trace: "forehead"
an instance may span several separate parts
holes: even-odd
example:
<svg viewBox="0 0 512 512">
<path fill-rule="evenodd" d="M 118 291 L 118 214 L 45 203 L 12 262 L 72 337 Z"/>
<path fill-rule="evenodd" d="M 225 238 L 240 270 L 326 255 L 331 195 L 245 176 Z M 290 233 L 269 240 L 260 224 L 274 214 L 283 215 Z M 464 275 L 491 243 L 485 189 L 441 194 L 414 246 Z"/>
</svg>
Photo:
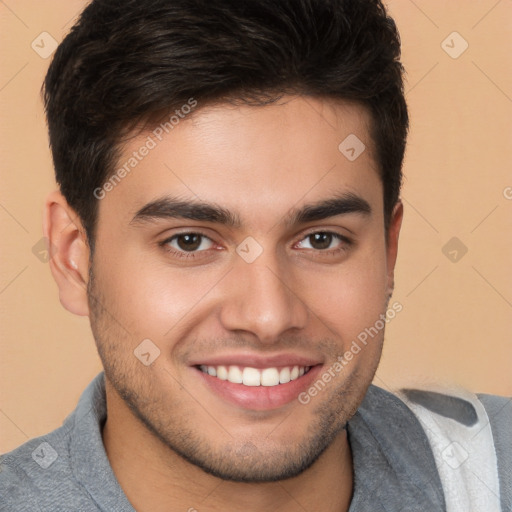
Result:
<svg viewBox="0 0 512 512">
<path fill-rule="evenodd" d="M 122 215 L 125 222 L 147 203 L 165 195 L 215 202 L 237 213 L 241 217 L 258 215 L 259 219 L 271 222 L 273 215 L 282 215 L 288 208 L 327 196 L 334 191 L 355 194 L 374 204 L 376 210 L 382 207 L 382 189 L 369 133 L 370 117 L 362 106 L 336 101 L 306 97 L 286 97 L 277 103 L 261 106 L 219 104 L 203 106 L 199 103 L 194 111 L 174 118 L 171 123 L 146 131 L 129 140 L 123 148 L 115 170 L 123 169 L 122 178 L 113 180 L 108 192 L 100 202 L 100 218 Z"/>
</svg>

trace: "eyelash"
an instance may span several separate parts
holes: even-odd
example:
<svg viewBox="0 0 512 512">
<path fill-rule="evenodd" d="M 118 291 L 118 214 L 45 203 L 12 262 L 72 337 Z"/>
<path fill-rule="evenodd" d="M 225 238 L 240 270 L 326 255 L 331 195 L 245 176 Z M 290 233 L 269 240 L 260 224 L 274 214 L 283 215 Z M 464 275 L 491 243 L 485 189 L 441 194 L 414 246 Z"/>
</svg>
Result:
<svg viewBox="0 0 512 512">
<path fill-rule="evenodd" d="M 213 242 L 213 240 L 205 234 L 198 231 L 188 231 L 186 232 L 178 233 L 160 242 L 159 245 L 164 250 L 173 256 L 185 259 L 192 259 L 196 258 L 198 254 L 209 251 L 207 250 L 195 251 L 191 252 L 175 250 L 170 248 L 168 244 L 179 237 L 186 235 L 198 235 L 203 238 L 205 238 Z M 333 256 L 346 251 L 353 245 L 353 241 L 347 237 L 335 232 L 329 231 L 324 231 L 320 230 L 311 232 L 305 235 L 299 242 L 306 240 L 310 236 L 320 233 L 330 235 L 343 244 L 339 247 L 334 249 L 307 249 L 310 251 L 315 251 L 324 255 Z"/>
</svg>

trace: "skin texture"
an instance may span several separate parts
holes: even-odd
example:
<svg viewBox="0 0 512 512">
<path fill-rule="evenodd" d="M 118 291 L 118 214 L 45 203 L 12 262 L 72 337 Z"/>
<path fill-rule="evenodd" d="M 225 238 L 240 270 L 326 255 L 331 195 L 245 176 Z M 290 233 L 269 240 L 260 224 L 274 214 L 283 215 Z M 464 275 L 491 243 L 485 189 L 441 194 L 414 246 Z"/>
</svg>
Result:
<svg viewBox="0 0 512 512">
<path fill-rule="evenodd" d="M 51 194 L 46 203 L 45 232 L 56 249 L 50 264 L 65 308 L 78 315 L 88 315 L 106 375 L 108 418 L 103 431 L 105 448 L 115 474 L 130 501 L 138 511 L 183 510 L 300 510 L 347 510 L 352 493 L 352 460 L 344 426 L 361 402 L 377 368 L 382 349 L 383 331 L 356 355 L 338 376 L 305 406 L 296 399 L 280 407 L 258 411 L 230 403 L 206 386 L 203 375 L 192 365 L 213 356 L 297 354 L 322 364 L 319 375 L 331 367 L 365 328 L 374 325 L 386 308 L 393 286 L 393 275 L 402 211 L 401 203 L 395 206 L 386 243 L 383 210 L 383 192 L 369 135 L 369 116 L 361 106 L 315 98 L 286 97 L 275 104 L 258 107 L 219 104 L 201 107 L 174 127 L 100 203 L 95 251 L 90 269 L 88 245 L 79 220 L 58 191 Z M 233 212 L 241 219 L 238 228 L 208 221 L 166 218 L 132 221 L 136 213 L 148 203 L 166 196 L 213 203 Z M 357 195 L 371 206 L 371 214 L 351 213 L 301 224 L 286 225 L 291 210 L 332 197 L 336 193 Z M 197 232 L 206 236 L 193 258 L 175 240 L 163 245 L 172 235 Z M 337 148 L 349 134 L 357 134 L 367 149 L 351 162 Z M 133 355 L 143 339 L 150 339 L 161 353 L 149 367 Z M 235 250 L 249 236 L 264 250 L 251 264 L 244 260 Z M 351 244 L 333 238 L 328 249 L 319 249 L 307 235 L 331 231 L 349 239 Z M 145 142 L 147 132 L 131 138 L 123 148 L 120 166 Z"/>
</svg>

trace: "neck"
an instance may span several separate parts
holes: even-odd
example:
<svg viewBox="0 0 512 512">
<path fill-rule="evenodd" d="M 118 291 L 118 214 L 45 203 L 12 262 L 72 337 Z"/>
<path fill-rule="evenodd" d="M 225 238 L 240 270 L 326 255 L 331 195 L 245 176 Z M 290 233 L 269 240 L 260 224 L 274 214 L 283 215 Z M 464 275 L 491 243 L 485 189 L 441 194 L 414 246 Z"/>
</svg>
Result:
<svg viewBox="0 0 512 512">
<path fill-rule="evenodd" d="M 210 512 L 235 509 L 250 512 L 273 510 L 288 512 L 300 510 L 322 510 L 326 512 L 348 511 L 351 499 L 353 483 L 352 472 L 352 457 L 346 431 L 343 430 L 312 466 L 297 477 L 276 482 L 264 483 L 241 483 L 226 481 L 206 473 L 198 467 L 186 461 L 165 445 L 139 421 L 116 394 L 110 390 L 107 394 L 107 419 L 102 432 L 104 446 L 113 471 L 120 485 L 133 507 L 139 512 L 165 512 L 172 510 Z"/>
</svg>

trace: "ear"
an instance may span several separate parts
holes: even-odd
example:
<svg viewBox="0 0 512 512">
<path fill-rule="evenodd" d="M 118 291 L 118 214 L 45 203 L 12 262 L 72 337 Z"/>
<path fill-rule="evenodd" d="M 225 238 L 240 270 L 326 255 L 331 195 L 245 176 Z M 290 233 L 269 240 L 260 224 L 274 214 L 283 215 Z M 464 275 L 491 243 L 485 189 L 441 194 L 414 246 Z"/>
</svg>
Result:
<svg viewBox="0 0 512 512">
<path fill-rule="evenodd" d="M 396 262 L 398 250 L 398 242 L 403 216 L 403 205 L 401 201 L 398 201 L 395 205 L 391 215 L 390 221 L 387 234 L 387 273 L 388 277 L 387 288 L 388 296 L 390 297 L 394 288 L 394 270 Z"/>
<path fill-rule="evenodd" d="M 44 205 L 43 230 L 50 249 L 50 268 L 59 290 L 60 303 L 69 311 L 80 316 L 88 316 L 89 312 L 87 296 L 87 287 L 89 272 L 89 248 L 85 231 L 75 211 L 70 207 L 60 191 L 53 191 L 47 198 Z"/>
</svg>

